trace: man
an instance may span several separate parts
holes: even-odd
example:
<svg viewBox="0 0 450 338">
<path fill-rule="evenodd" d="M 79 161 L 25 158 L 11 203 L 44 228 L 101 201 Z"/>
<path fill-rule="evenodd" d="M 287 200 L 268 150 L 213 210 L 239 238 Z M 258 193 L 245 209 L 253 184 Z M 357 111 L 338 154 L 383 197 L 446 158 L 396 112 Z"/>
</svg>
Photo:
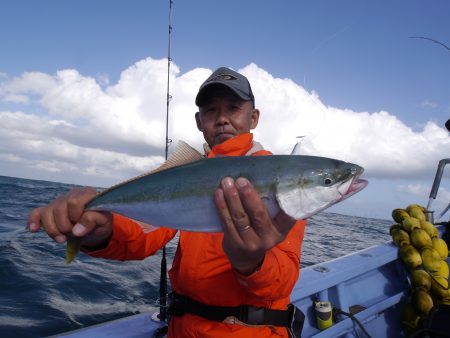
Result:
<svg viewBox="0 0 450 338">
<path fill-rule="evenodd" d="M 168 337 L 287 337 L 293 314 L 291 306 L 287 312 L 290 294 L 299 274 L 300 252 L 306 221 L 295 221 L 281 211 L 275 218 L 271 219 L 262 200 L 249 181 L 244 178 L 233 179 L 225 177 L 214 194 L 217 211 L 222 223 L 223 233 L 197 233 L 180 231 L 179 243 L 169 275 L 175 296 Z M 83 250 L 91 256 L 122 260 L 142 259 L 156 252 L 175 236 L 176 230 L 160 228 L 146 235 L 137 223 L 122 216 L 105 212 L 84 211 L 84 206 L 97 193 L 91 188 L 71 190 L 67 195 L 58 198 L 47 206 L 32 210 L 28 222 L 31 231 L 38 231 L 40 223 L 44 226 L 49 236 L 59 243 L 65 243 L 67 233 L 83 238 Z M 200 110 L 195 115 L 198 130 L 202 132 L 206 142 L 205 151 L 208 158 L 219 156 L 255 156 L 272 154 L 253 141 L 250 131 L 257 126 L 260 113 L 255 107 L 255 101 L 250 84 L 244 76 L 227 68 L 218 68 L 201 86 L 195 101 Z"/>
</svg>

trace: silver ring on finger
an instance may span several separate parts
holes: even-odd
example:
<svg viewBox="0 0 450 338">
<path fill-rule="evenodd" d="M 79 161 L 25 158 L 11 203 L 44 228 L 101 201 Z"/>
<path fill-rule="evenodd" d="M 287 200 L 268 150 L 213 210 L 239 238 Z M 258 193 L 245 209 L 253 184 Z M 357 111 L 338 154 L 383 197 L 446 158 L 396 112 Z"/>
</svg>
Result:
<svg viewBox="0 0 450 338">
<path fill-rule="evenodd" d="M 248 231 L 251 227 L 250 225 L 240 226 L 238 224 L 237 229 L 240 233 L 242 233 Z"/>
</svg>

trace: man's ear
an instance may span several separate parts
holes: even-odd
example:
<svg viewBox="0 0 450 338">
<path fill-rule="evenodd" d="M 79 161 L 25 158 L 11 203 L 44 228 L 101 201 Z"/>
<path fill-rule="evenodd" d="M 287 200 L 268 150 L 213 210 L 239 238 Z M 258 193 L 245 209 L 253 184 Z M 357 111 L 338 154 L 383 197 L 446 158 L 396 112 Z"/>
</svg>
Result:
<svg viewBox="0 0 450 338">
<path fill-rule="evenodd" d="M 199 131 L 203 132 L 203 129 L 200 117 L 199 112 L 196 112 L 195 116 L 196 122 L 197 127 Z"/>
<path fill-rule="evenodd" d="M 259 109 L 253 109 L 251 116 L 250 130 L 251 129 L 255 129 L 258 124 L 260 113 Z"/>
</svg>

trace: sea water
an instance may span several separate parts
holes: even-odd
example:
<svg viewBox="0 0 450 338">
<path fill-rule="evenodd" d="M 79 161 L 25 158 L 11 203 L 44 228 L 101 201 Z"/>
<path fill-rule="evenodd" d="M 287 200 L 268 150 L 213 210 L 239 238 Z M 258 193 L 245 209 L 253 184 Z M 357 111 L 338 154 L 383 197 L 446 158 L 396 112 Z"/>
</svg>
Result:
<svg viewBox="0 0 450 338">
<path fill-rule="evenodd" d="M 43 337 L 146 311 L 158 310 L 160 253 L 141 261 L 118 262 L 92 258 L 80 253 L 71 265 L 65 264 L 65 245 L 56 244 L 43 232 L 32 234 L 25 230 L 27 217 L 31 209 L 45 204 L 74 187 L 67 184 L 23 179 L 0 176 L 0 337 Z M 311 218 L 306 231 L 302 249 L 302 267 L 330 260 L 389 240 L 389 220 L 371 219 L 323 212 Z M 169 268 L 176 248 L 176 237 L 167 247 Z"/>
</svg>

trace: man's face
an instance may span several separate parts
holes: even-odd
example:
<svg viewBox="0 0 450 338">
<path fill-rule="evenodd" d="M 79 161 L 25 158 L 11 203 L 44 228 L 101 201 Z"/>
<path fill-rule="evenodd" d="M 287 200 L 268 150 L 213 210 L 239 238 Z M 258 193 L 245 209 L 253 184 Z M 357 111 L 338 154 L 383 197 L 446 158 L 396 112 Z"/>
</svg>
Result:
<svg viewBox="0 0 450 338">
<path fill-rule="evenodd" d="M 209 99 L 204 102 L 195 116 L 198 129 L 202 132 L 207 143 L 212 147 L 242 133 L 246 133 L 257 126 L 259 117 L 259 110 L 253 108 L 253 103 L 250 101 L 244 101 L 230 90 L 221 90 L 213 93 Z"/>
</svg>

